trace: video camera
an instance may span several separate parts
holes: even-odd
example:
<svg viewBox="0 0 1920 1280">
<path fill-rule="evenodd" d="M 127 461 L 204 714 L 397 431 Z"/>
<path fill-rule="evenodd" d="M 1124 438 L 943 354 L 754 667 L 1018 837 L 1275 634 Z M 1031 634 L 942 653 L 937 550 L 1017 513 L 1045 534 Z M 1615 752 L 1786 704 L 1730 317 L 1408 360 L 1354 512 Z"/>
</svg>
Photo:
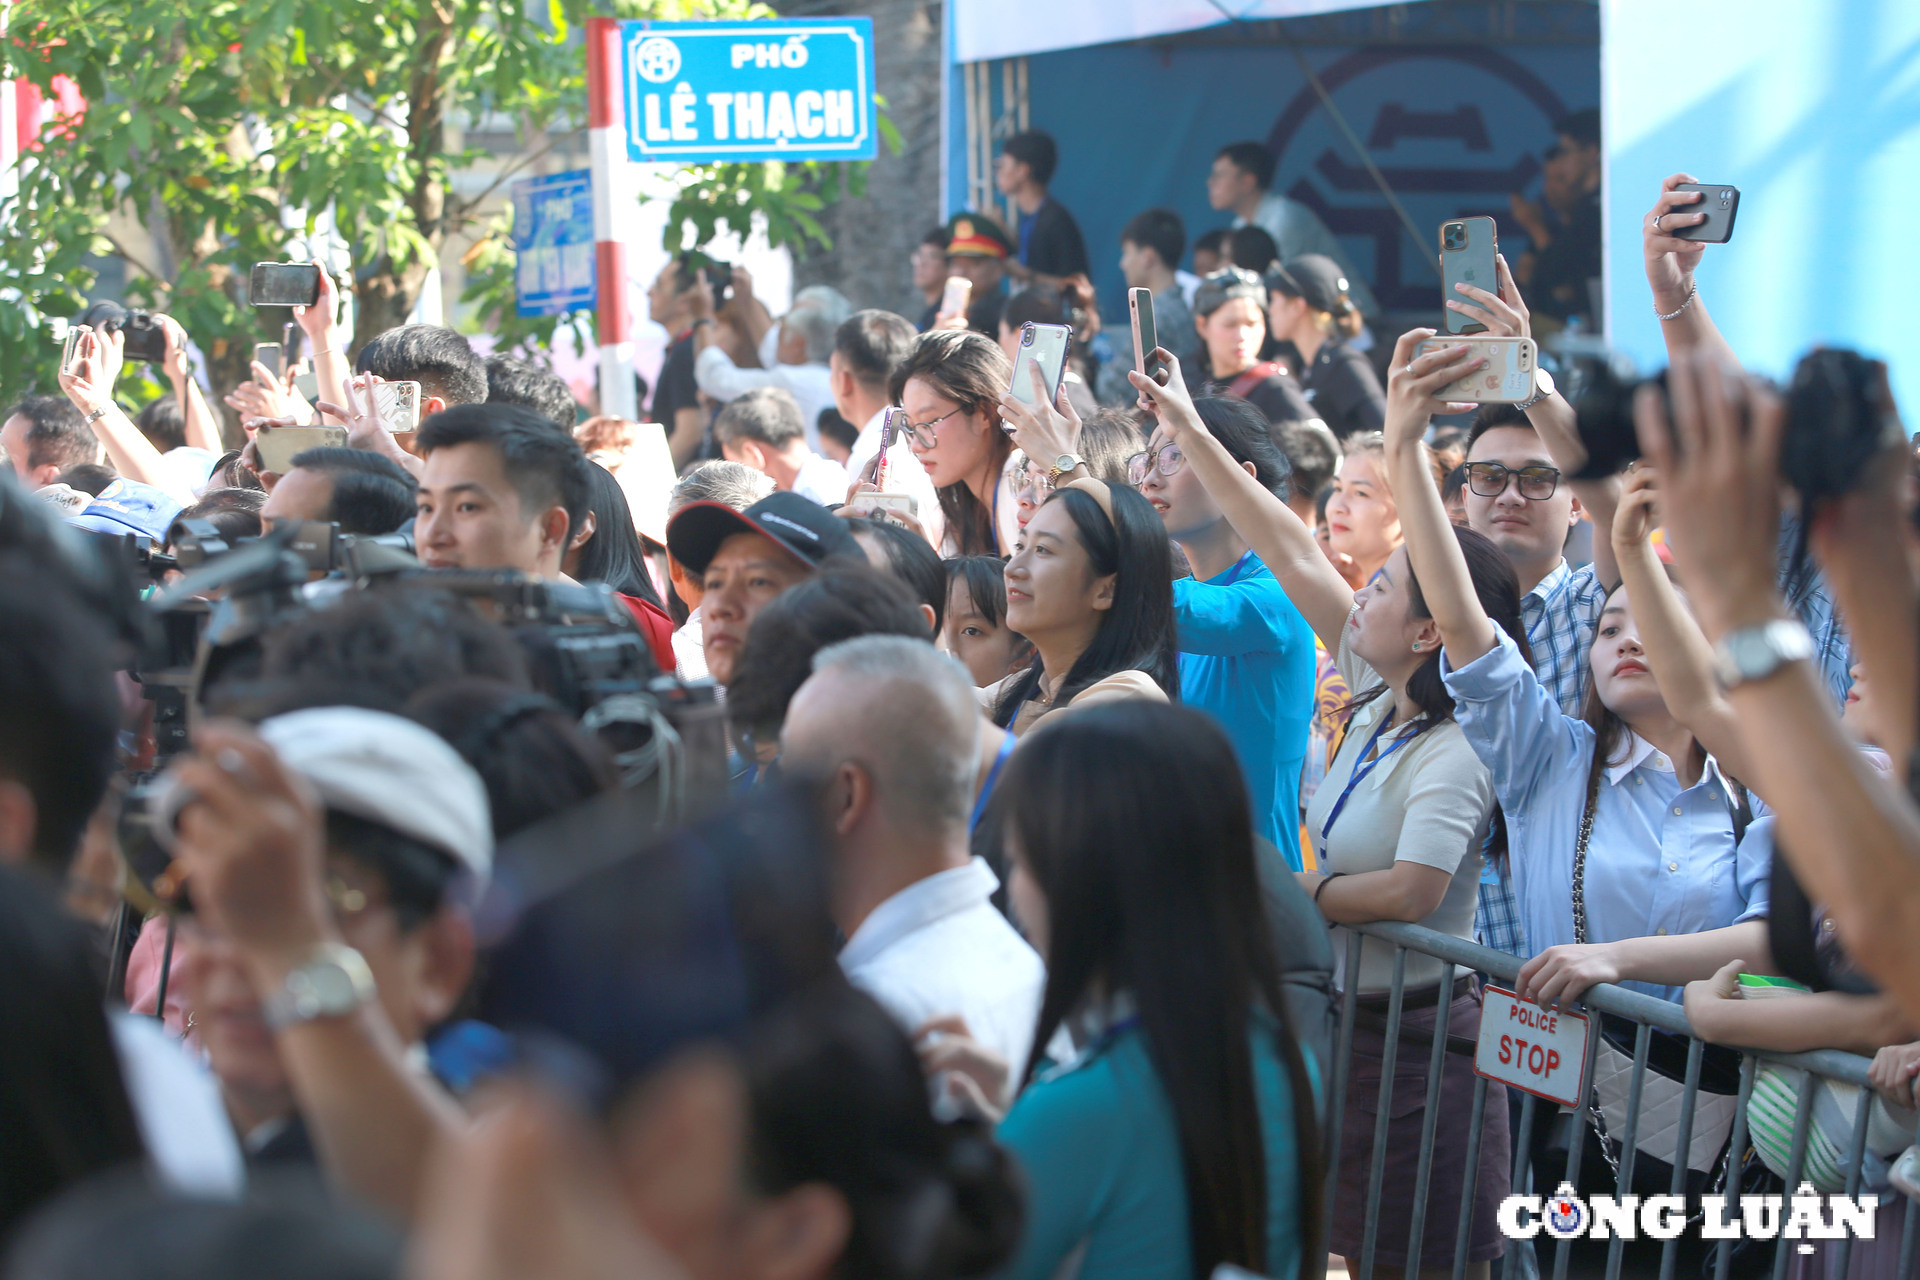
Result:
<svg viewBox="0 0 1920 1280">
<path fill-rule="evenodd" d="M 1790 383 L 1783 390 L 1786 418 L 1780 461 L 1781 480 L 1795 488 L 1808 508 L 1856 489 L 1872 459 L 1904 438 L 1888 385 L 1886 366 L 1847 349 L 1817 348 L 1799 360 Z M 1564 394 L 1575 407 L 1578 431 L 1590 457 L 1579 478 L 1600 478 L 1618 473 L 1641 456 L 1633 403 L 1642 385 L 1655 387 L 1664 400 L 1668 390 L 1665 371 L 1643 381 L 1601 359 L 1576 361 Z"/>
<path fill-rule="evenodd" d="M 181 905 L 165 878 L 172 859 L 152 838 L 149 827 L 150 784 L 169 758 L 186 747 L 188 719 L 205 707 L 209 690 L 228 681 L 227 690 L 242 688 L 258 674 L 264 636 L 281 626 L 365 592 L 435 591 L 475 601 L 511 634 L 527 655 L 536 686 L 609 746 L 621 766 L 623 784 L 662 825 L 682 822 L 715 804 L 727 782 L 724 716 L 712 681 L 686 682 L 660 671 L 633 617 L 608 585 L 545 581 L 513 570 L 429 570 L 411 556 L 411 535 L 355 536 L 320 521 L 283 525 L 263 537 L 226 544 L 210 521 L 187 521 L 171 557 L 123 539 L 154 582 L 179 568 L 185 575 L 148 598 L 147 609 L 157 624 L 134 673 L 155 705 L 157 751 L 153 770 L 134 776 L 123 801 L 119 834 L 130 868 L 157 905 Z"/>
</svg>

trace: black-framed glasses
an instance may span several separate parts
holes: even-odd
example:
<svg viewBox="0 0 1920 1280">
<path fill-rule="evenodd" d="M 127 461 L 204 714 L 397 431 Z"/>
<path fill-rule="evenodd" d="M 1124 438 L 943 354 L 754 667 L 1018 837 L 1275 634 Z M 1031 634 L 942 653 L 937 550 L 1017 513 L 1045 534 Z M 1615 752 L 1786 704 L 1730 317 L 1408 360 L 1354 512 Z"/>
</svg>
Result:
<svg viewBox="0 0 1920 1280">
<path fill-rule="evenodd" d="M 923 423 L 907 423 L 908 430 L 914 442 L 924 449 L 933 449 L 937 444 L 936 427 L 947 419 L 963 411 L 962 407 L 958 407 L 937 418 Z"/>
<path fill-rule="evenodd" d="M 1522 498 L 1539 501 L 1553 498 L 1562 473 L 1554 467 L 1543 465 L 1531 465 L 1515 470 L 1494 462 L 1475 462 L 1466 465 L 1467 480 L 1472 493 L 1482 497 L 1497 497 L 1506 491 L 1510 482 L 1516 480 Z"/>
<path fill-rule="evenodd" d="M 1156 452 L 1143 451 L 1130 456 L 1126 461 L 1128 483 L 1137 486 L 1145 482 L 1151 470 L 1156 470 L 1163 476 L 1170 476 L 1178 472 L 1184 462 L 1184 454 L 1177 444 L 1167 444 Z"/>
</svg>

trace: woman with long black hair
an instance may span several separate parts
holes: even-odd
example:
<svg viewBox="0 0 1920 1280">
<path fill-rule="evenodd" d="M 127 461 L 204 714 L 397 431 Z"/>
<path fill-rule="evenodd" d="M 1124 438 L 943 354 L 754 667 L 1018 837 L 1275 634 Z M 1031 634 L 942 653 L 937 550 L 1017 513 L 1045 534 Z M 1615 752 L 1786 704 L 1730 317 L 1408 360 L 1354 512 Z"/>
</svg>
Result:
<svg viewBox="0 0 1920 1280">
<path fill-rule="evenodd" d="M 1006 1276 L 1019 1280 L 1051 1278 L 1077 1250 L 1084 1277 L 1209 1277 L 1223 1262 L 1283 1280 L 1322 1274 L 1326 1257 L 1317 1240 L 1322 1191 L 1314 1081 L 1326 1064 L 1311 1063 L 1288 1026 L 1254 858 L 1250 803 L 1229 741 L 1208 717 L 1191 709 L 1132 701 L 1100 707 L 1051 723 L 1013 754 L 992 805 L 1012 858 L 1010 894 L 1016 916 L 1047 961 L 1048 979 L 1034 1044 L 1059 1046 L 1062 1031 L 1076 1050 L 1066 1061 L 1035 1064 L 999 1127 L 998 1138 L 1025 1167 L 1029 1189 L 1027 1230 Z M 949 1041 L 923 1053 L 923 1060 L 955 1053 Z"/>
<path fill-rule="evenodd" d="M 981 691 L 994 723 L 1020 737 L 1042 716 L 1073 703 L 1082 707 L 1113 699 L 1177 700 L 1179 687 L 1173 607 L 1170 541 L 1153 507 L 1133 489 L 1107 481 L 1082 479 L 1056 489 L 1017 537 L 1014 555 L 1005 568 L 1008 626 L 1033 644 L 1036 658 L 1025 670 Z"/>
</svg>

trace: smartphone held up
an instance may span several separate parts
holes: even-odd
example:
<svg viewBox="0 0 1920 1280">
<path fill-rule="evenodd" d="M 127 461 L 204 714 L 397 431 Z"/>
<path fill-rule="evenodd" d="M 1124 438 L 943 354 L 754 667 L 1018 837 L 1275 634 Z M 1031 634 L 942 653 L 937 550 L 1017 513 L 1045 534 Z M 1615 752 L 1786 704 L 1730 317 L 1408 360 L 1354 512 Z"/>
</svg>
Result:
<svg viewBox="0 0 1920 1280">
<path fill-rule="evenodd" d="M 1468 348 L 1465 359 L 1485 358 L 1486 365 L 1437 392 L 1435 397 L 1448 402 L 1471 403 L 1519 403 L 1535 396 L 1538 349 L 1533 339 L 1519 336 L 1480 336 L 1464 342 L 1436 336 L 1419 342 L 1414 358 L 1464 345 Z"/>
<path fill-rule="evenodd" d="M 1151 289 L 1136 287 L 1128 290 L 1129 311 L 1135 359 L 1134 366 L 1139 373 L 1163 386 L 1167 383 L 1170 371 L 1167 365 L 1153 356 L 1158 344 Z"/>
<path fill-rule="evenodd" d="M 1022 325 L 1020 343 L 1014 363 L 1009 392 L 1014 398 L 1030 405 L 1035 403 L 1033 372 L 1036 367 L 1040 371 L 1047 403 L 1056 404 L 1074 331 L 1070 325 L 1029 323 Z"/>
<path fill-rule="evenodd" d="M 318 304 L 320 292 L 320 267 L 315 263 L 298 263 L 260 262 L 253 265 L 249 279 L 248 303 L 255 306 L 312 306 Z"/>
<path fill-rule="evenodd" d="M 1470 334 L 1486 332 L 1486 325 L 1445 307 L 1445 303 L 1465 299 L 1455 286 L 1463 283 L 1498 295 L 1499 287 L 1496 265 L 1498 248 L 1496 224 L 1491 217 L 1480 216 L 1450 220 L 1442 224 L 1439 235 L 1443 298 L 1442 309 L 1447 333 Z"/>
</svg>

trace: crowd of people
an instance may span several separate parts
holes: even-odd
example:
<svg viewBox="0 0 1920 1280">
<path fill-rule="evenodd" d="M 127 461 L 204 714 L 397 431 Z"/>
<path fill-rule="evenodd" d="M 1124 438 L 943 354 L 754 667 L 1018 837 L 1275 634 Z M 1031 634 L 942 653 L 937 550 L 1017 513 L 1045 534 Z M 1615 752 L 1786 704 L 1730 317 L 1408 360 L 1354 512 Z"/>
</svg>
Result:
<svg viewBox="0 0 1920 1280">
<path fill-rule="evenodd" d="M 427 324 L 381 332 L 349 356 L 333 279 L 295 317 L 309 355 L 223 392 L 240 431 L 227 430 L 193 371 L 191 336 L 164 316 L 166 396 L 124 404 L 125 313 L 89 312 L 52 393 L 22 399 L 0 428 L 12 479 L 0 482 L 0 966 L 28 1008 L 0 1063 L 0 1237 L 17 1277 L 206 1275 L 909 1278 L 1323 1275 L 1330 1254 L 1402 1270 L 1415 1245 L 1406 1212 L 1369 1213 L 1368 1187 L 1429 1195 L 1419 1267 L 1482 1276 L 1509 1250 L 1495 1213 L 1514 1185 L 1519 1094 L 1495 1083 L 1472 1130 L 1483 980 L 1354 929 L 1403 921 L 1516 958 L 1522 998 L 1564 1008 L 1603 982 L 1675 1002 L 1702 1041 L 1774 1051 L 1837 1048 L 1871 1057 L 1877 1103 L 1909 1144 L 1920 1068 L 1920 810 L 1906 791 L 1920 690 L 1914 462 L 1878 364 L 1816 351 L 1783 392 L 1745 374 L 1708 314 L 1684 173 L 1668 180 L 1642 224 L 1648 284 L 1672 357 L 1663 382 L 1574 404 L 1547 379 L 1521 404 L 1447 401 L 1486 361 L 1419 328 L 1392 340 L 1384 388 L 1368 356 L 1375 299 L 1312 211 L 1272 191 L 1273 156 L 1257 143 L 1222 148 L 1206 186 L 1234 225 L 1191 247 L 1176 213 L 1151 208 L 1125 223 L 1121 270 L 1156 299 L 1158 347 L 1144 367 L 1101 331 L 1080 230 L 1054 197 L 1055 144 L 1035 132 L 1007 139 L 994 176 L 1016 218 L 958 214 L 920 246 L 918 321 L 810 287 L 775 320 L 744 270 L 685 256 L 660 272 L 648 305 L 673 337 L 643 424 L 587 414 L 553 373 Z M 458 584 L 596 585 L 664 700 L 721 707 L 725 782 L 681 823 L 635 806 L 646 787 L 690 784 L 556 678 L 556 644 Z M 1585 117 L 1567 122 L 1531 259 L 1445 302 L 1495 336 L 1531 335 L 1530 280 L 1564 318 L 1598 150 Z M 1627 1094 L 1619 1075 L 1595 1078 L 1596 1107 L 1530 1130 L 1536 1194 L 1577 1142 L 1590 1189 L 1612 1189 Z M 311 585 L 206 574 L 330 525 L 327 537 L 416 557 L 404 588 L 355 566 L 310 565 Z M 1011 386 L 1028 324 L 1071 324 L 1076 340 L 1056 397 Z M 153 597 L 181 617 L 210 616 L 184 697 L 153 655 Z M 1688 1189 L 1726 1178 L 1727 1105 L 1700 1105 Z M 1891 1193 L 1851 1275 L 1890 1275 L 1905 1198 Z M 1642 1132 L 1636 1180 L 1666 1191 L 1677 1151 Z M 1330 1016 L 1352 994 L 1351 1057 L 1336 1067 Z M 392 383 L 418 384 L 417 430 L 394 420 Z M 1754 1001 L 1746 977 L 1799 980 L 1792 999 Z M 339 435 L 283 456 L 275 434 L 317 426 Z M 1437 1097 L 1424 1086 L 1436 1035 L 1447 1040 Z M 1375 1120 L 1387 1072 L 1397 1080 L 1380 1148 Z"/>
</svg>

